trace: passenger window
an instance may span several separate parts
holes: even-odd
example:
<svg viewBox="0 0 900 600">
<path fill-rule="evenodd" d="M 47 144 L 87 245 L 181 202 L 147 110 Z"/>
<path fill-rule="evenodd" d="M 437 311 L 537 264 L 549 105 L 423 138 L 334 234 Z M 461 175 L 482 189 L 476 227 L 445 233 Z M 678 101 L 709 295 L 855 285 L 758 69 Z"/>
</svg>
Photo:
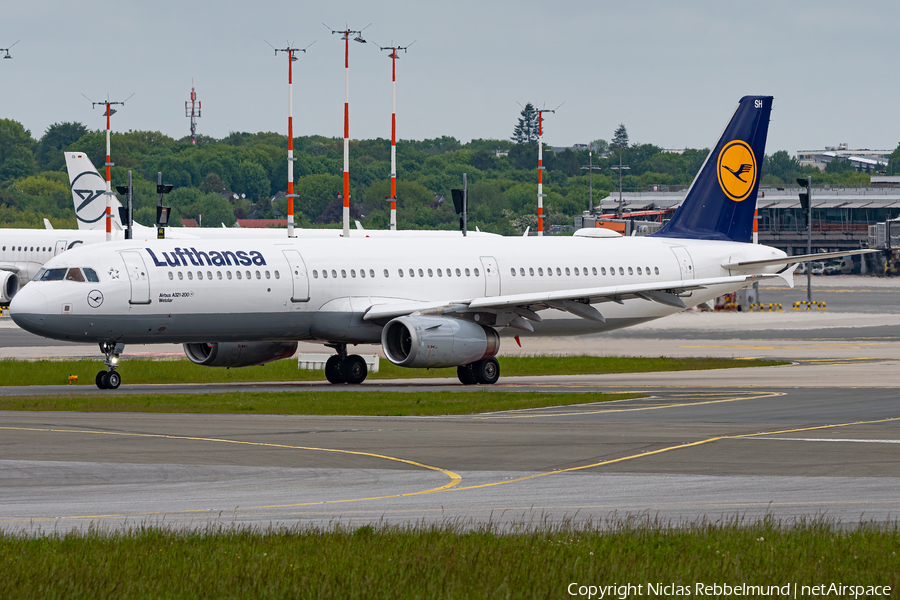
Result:
<svg viewBox="0 0 900 600">
<path fill-rule="evenodd" d="M 557 276 L 561 276 L 561 270 L 558 266 L 556 269 L 556 274 Z M 568 272 L 568 269 L 567 270 Z"/>
<path fill-rule="evenodd" d="M 645 271 L 646 275 L 650 275 L 651 273 L 650 267 L 645 267 Z"/>
<path fill-rule="evenodd" d="M 465 268 L 465 274 L 468 278 L 470 276 L 470 272 L 469 268 Z"/>
<path fill-rule="evenodd" d="M 203 273 L 199 271 L 198 270 L 197 275 L 198 280 L 203 280 Z"/>
<path fill-rule="evenodd" d="M 242 276 L 240 271 L 236 271 L 235 273 L 236 277 L 238 280 L 242 279 Z"/>
<path fill-rule="evenodd" d="M 629 266 L 628 269 L 628 273 L 629 275 L 633 275 L 633 271 L 632 267 Z"/>
<path fill-rule="evenodd" d="M 179 280 L 183 280 L 184 278 L 183 272 L 178 271 L 178 278 Z"/>
<path fill-rule="evenodd" d="M 654 271 L 656 275 L 659 275 L 659 271 L 658 267 L 654 267 Z"/>
<path fill-rule="evenodd" d="M 420 269 L 422 268 L 418 269 L 418 273 L 419 277 L 424 277 L 424 273 L 422 269 Z"/>
<path fill-rule="evenodd" d="M 86 277 L 88 282 L 99 282 L 98 276 L 95 270 L 91 268 L 85 268 L 84 273 Z"/>
<path fill-rule="evenodd" d="M 539 267 L 538 270 L 538 274 L 539 276 L 543 276 L 544 274 L 543 269 Z"/>
<path fill-rule="evenodd" d="M 411 277 L 415 277 L 415 271 L 413 269 L 409 269 L 409 276 Z"/>
<path fill-rule="evenodd" d="M 525 276 L 525 270 L 524 268 L 520 268 L 520 274 L 521 276 Z"/>
<path fill-rule="evenodd" d="M 332 279 L 333 278 L 337 279 L 337 274 L 336 270 L 332 269 L 331 272 Z"/>
<path fill-rule="evenodd" d="M 355 269 L 352 269 L 350 270 L 351 278 L 356 278 L 356 273 Z M 342 274 L 344 273 L 342 270 Z"/>
<path fill-rule="evenodd" d="M 346 270 L 342 269 L 341 272 L 341 274 L 342 278 L 346 278 L 347 276 Z"/>
<path fill-rule="evenodd" d="M 193 280 L 193 273 L 189 271 L 187 272 L 187 276 L 189 280 Z"/>
<path fill-rule="evenodd" d="M 318 274 L 317 270 L 313 270 L 312 273 L 314 278 L 316 279 L 318 278 Z"/>
<path fill-rule="evenodd" d="M 592 273 L 595 277 L 597 274 L 597 269 L 598 268 L 594 267 L 592 269 Z"/>
<path fill-rule="evenodd" d="M 427 271 L 429 277 L 433 277 L 433 273 L 432 269 L 429 268 Z"/>
<path fill-rule="evenodd" d="M 279 271 L 275 270 L 274 273 L 275 279 L 280 279 L 280 276 Z"/>
<path fill-rule="evenodd" d="M 257 270 L 256 272 L 255 270 L 256 279 L 259 280 L 263 277 L 261 277 L 261 272 Z"/>
<path fill-rule="evenodd" d="M 226 272 L 226 276 L 228 280 L 231 280 L 232 278 L 232 274 L 230 270 Z"/>
<path fill-rule="evenodd" d="M 222 273 L 221 271 L 217 271 L 217 278 L 218 280 L 222 280 Z"/>
<path fill-rule="evenodd" d="M 578 266 L 574 268 L 574 273 L 576 276 L 580 274 Z M 586 271 L 585 272 L 586 274 Z"/>
<path fill-rule="evenodd" d="M 398 269 L 398 273 L 401 278 L 404 277 L 404 273 L 402 269 Z"/>
<path fill-rule="evenodd" d="M 365 269 L 361 269 L 359 273 L 361 278 L 365 278 L 366 277 L 366 273 Z"/>
<path fill-rule="evenodd" d="M 323 278 L 328 278 L 328 274 L 327 270 L 323 270 L 322 273 Z"/>
<path fill-rule="evenodd" d="M 389 277 L 389 273 L 388 269 L 384 269 L 383 274 L 385 278 L 387 278 Z"/>
<path fill-rule="evenodd" d="M 457 277 L 461 277 L 461 270 L 458 268 L 456 268 L 455 271 L 455 273 Z"/>
<path fill-rule="evenodd" d="M 553 273 L 552 268 L 548 268 L 547 270 L 547 274 L 548 276 L 552 276 Z"/>
<path fill-rule="evenodd" d="M 565 272 L 566 276 L 570 276 L 570 270 L 567 266 L 565 269 Z"/>
<path fill-rule="evenodd" d="M 443 276 L 442 269 L 439 268 L 436 270 L 438 278 Z"/>
<path fill-rule="evenodd" d="M 606 274 L 606 269 L 605 267 L 601 267 L 601 275 L 605 276 Z"/>
<path fill-rule="evenodd" d="M 370 277 L 373 278 L 375 277 L 375 273 L 373 269 L 370 269 L 369 272 Z"/>
<path fill-rule="evenodd" d="M 211 271 L 207 271 L 207 278 L 210 280 L 212 280 L 212 275 Z"/>
<path fill-rule="evenodd" d="M 514 276 L 516 275 L 516 271 L 515 268 L 511 268 L 510 271 L 511 271 L 511 275 Z"/>
<path fill-rule="evenodd" d="M 624 268 L 622 267 L 618 267 L 619 275 L 624 275 Z"/>
<path fill-rule="evenodd" d="M 170 280 L 174 280 L 174 276 L 172 272 L 170 270 L 168 273 L 168 277 Z"/>
<path fill-rule="evenodd" d="M 640 275 L 642 274 L 642 270 L 641 267 L 637 267 L 637 269 L 636 270 L 638 275 Z"/>
<path fill-rule="evenodd" d="M 246 277 L 249 281 L 252 277 L 251 273 L 249 270 L 245 272 L 246 276 Z"/>
<path fill-rule="evenodd" d="M 480 269 L 475 268 L 474 271 L 474 276 L 477 277 L 480 275 L 479 270 Z"/>
</svg>

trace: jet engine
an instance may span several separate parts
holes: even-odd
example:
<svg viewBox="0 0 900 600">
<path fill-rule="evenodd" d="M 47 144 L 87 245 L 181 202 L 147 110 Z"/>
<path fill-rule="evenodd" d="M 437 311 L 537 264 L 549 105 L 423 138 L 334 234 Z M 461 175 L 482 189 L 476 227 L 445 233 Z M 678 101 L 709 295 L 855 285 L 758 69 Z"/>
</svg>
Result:
<svg viewBox="0 0 900 600">
<path fill-rule="evenodd" d="M 187 343 L 183 345 L 186 356 L 193 362 L 199 365 L 211 367 L 240 367 L 260 365 L 293 356 L 298 346 L 298 342 L 259 342 L 237 343 L 213 343 Z"/>
<path fill-rule="evenodd" d="M 458 366 L 495 356 L 499 350 L 500 342 L 499 335 L 494 329 L 469 321 L 451 318 L 427 316 L 402 316 L 394 319 L 387 323 L 382 332 L 382 344 L 386 357 L 393 363 L 399 366 L 418 368 L 434 368 Z"/>
<path fill-rule="evenodd" d="M 19 280 L 17 274 L 9 271 L 0 271 L 0 302 L 6 303 L 10 302 L 17 292 L 19 288 Z"/>
</svg>

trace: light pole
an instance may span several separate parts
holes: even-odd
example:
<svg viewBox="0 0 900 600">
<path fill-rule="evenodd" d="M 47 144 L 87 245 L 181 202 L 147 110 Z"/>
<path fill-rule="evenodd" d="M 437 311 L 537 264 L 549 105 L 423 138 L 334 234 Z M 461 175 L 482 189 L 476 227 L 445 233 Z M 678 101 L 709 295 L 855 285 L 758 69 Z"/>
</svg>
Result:
<svg viewBox="0 0 900 600">
<path fill-rule="evenodd" d="M 111 225 L 112 221 L 111 206 L 111 198 L 113 194 L 111 187 L 111 167 L 115 165 L 110 161 L 110 117 L 118 111 L 111 109 L 112 105 L 124 105 L 131 96 L 124 101 L 120 102 L 103 101 L 97 102 L 91 101 L 85 96 L 92 104 L 92 108 L 98 105 L 102 105 L 106 107 L 106 186 L 106 190 L 105 194 L 107 199 L 106 208 L 106 240 L 111 241 Z"/>
<path fill-rule="evenodd" d="M 343 237 L 349 237 L 349 201 L 350 197 L 349 188 L 349 44 L 350 36 L 355 34 L 353 40 L 359 43 L 366 43 L 366 40 L 361 36 L 363 30 L 350 30 L 349 28 L 342 30 L 331 30 L 328 26 L 323 23 L 333 34 L 340 34 L 343 41 L 345 41 L 345 92 L 344 115 L 343 182 Z"/>
<path fill-rule="evenodd" d="M 589 213 L 593 213 L 592 188 L 592 179 L 593 171 L 602 169 L 600 166 L 594 166 L 592 163 L 592 151 L 589 151 L 589 165 L 585 166 L 583 164 L 580 168 L 583 170 L 588 170 L 590 175 L 590 188 L 589 203 Z"/>
<path fill-rule="evenodd" d="M 613 166 L 609 168 L 613 169 L 618 171 L 619 175 L 619 200 L 616 211 L 616 216 L 621 217 L 622 206 L 623 202 L 622 195 L 622 170 L 630 170 L 630 167 L 622 165 L 622 152 L 620 148 L 619 155 L 620 160 L 618 166 Z"/>
<path fill-rule="evenodd" d="M 543 113 L 554 113 L 559 107 L 558 105 L 557 109 L 536 109 L 538 116 L 538 195 L 538 236 L 543 237 L 543 199 L 546 195 L 542 191 L 543 178 L 542 174 L 544 169 L 542 157 L 542 149 L 543 145 L 542 138 L 542 117 Z"/>
<path fill-rule="evenodd" d="M 799 195 L 801 206 L 806 211 L 807 229 L 807 255 L 811 255 L 811 175 L 806 178 L 797 178 L 798 185 L 806 188 L 806 193 L 800 193 Z M 811 262 L 806 261 L 807 281 L 807 301 L 811 303 Z"/>
<path fill-rule="evenodd" d="M 391 212 L 390 215 L 390 231 L 396 231 L 396 201 L 397 197 L 396 192 L 396 126 L 396 61 L 399 57 L 397 54 L 400 49 L 406 52 L 411 45 L 415 43 L 415 41 L 405 47 L 395 46 L 379 47 L 380 50 L 390 50 L 390 56 L 392 60 L 392 112 L 391 135 L 391 176 L 390 199 Z"/>
<path fill-rule="evenodd" d="M 295 48 L 288 45 L 286 48 L 280 49 L 275 48 L 269 44 L 273 49 L 277 57 L 277 52 L 286 52 L 288 59 L 288 152 L 288 183 L 287 196 L 288 202 L 287 211 L 288 209 L 287 221 L 288 229 L 287 234 L 289 238 L 297 237 L 294 234 L 294 199 L 298 196 L 294 193 L 293 184 L 293 164 L 296 159 L 293 154 L 292 101 L 292 63 L 298 59 L 295 55 L 296 52 L 306 52 L 308 48 Z"/>
</svg>

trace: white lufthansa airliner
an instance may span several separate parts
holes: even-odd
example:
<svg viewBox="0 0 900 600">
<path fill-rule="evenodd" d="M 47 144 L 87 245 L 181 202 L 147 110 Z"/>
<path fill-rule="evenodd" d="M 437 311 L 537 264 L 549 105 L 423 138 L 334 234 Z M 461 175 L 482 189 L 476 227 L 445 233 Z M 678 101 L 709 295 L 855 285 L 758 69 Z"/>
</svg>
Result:
<svg viewBox="0 0 900 600">
<path fill-rule="evenodd" d="M 361 383 L 367 375 L 363 358 L 347 354 L 347 344 L 380 342 L 388 359 L 399 366 L 424 368 L 457 366 L 462 383 L 495 383 L 499 376 L 500 331 L 531 335 L 586 333 L 624 327 L 669 315 L 766 278 L 781 277 L 792 285 L 792 264 L 807 259 L 750 242 L 760 164 L 764 151 L 772 100 L 770 96 L 744 97 L 680 206 L 666 226 L 649 237 L 596 238 L 591 236 L 528 238 L 388 239 L 382 238 L 210 241 L 117 242 L 75 249 L 53 258 L 11 303 L 11 316 L 21 328 L 54 339 L 99 343 L 106 356 L 107 370 L 97 374 L 98 387 L 117 388 L 121 380 L 115 366 L 126 343 L 183 343 L 188 358 L 201 365 L 232 367 L 261 364 L 293 355 L 299 340 L 320 340 L 337 351 L 325 367 L 330 382 Z"/>
</svg>

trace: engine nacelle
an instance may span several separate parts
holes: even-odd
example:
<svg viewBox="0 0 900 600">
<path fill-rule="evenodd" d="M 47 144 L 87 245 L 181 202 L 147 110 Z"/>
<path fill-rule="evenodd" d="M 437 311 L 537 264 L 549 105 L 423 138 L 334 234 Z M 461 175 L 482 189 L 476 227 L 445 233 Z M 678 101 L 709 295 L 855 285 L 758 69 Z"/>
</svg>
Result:
<svg viewBox="0 0 900 600">
<path fill-rule="evenodd" d="M 495 356 L 499 350 L 500 340 L 498 333 L 493 329 L 468 321 L 453 318 L 426 316 L 406 316 L 396 318 L 387 323 L 382 332 L 382 344 L 386 357 L 393 363 L 399 366 L 418 368 L 434 368 L 458 366 Z"/>
<path fill-rule="evenodd" d="M 193 362 L 199 365 L 211 367 L 240 367 L 260 365 L 293 356 L 298 347 L 298 342 L 259 342 L 237 343 L 214 343 L 187 343 L 183 344 L 186 356 Z"/>
<path fill-rule="evenodd" d="M 9 271 L 0 271 L 0 302 L 6 303 L 10 302 L 17 292 L 19 288 L 19 279 L 16 273 Z"/>
</svg>

